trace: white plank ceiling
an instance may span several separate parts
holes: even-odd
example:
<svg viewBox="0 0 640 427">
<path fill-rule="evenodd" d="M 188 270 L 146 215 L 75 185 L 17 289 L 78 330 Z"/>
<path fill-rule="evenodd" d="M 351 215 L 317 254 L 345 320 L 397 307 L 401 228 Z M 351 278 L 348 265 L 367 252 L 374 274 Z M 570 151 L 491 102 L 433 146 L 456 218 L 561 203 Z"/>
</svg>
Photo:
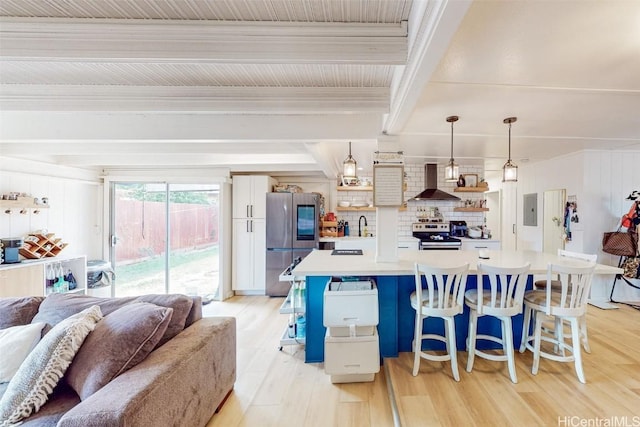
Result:
<svg viewBox="0 0 640 427">
<path fill-rule="evenodd" d="M 0 5 L 0 154 L 89 168 L 207 166 L 228 168 L 232 172 L 267 172 L 277 174 L 321 174 L 334 178 L 347 151 L 347 141 L 353 141 L 354 156 L 367 170 L 379 138 L 395 142 L 411 162 L 449 159 L 450 127 L 444 118 L 456 114 L 454 157 L 459 161 L 484 161 L 488 169 L 497 169 L 506 160 L 507 132 L 504 117 L 518 116 L 512 130 L 513 160 L 535 162 L 583 149 L 640 150 L 640 1 L 581 1 L 309 0 L 1 0 Z"/>
</svg>

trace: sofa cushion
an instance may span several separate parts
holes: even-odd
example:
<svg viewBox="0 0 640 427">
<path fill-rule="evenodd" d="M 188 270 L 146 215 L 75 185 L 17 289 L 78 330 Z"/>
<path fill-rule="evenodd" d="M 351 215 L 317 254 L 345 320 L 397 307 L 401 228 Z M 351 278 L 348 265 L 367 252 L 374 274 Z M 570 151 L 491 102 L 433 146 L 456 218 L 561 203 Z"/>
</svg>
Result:
<svg viewBox="0 0 640 427">
<path fill-rule="evenodd" d="M 194 302 L 190 297 L 178 294 L 158 295 L 153 294 L 136 297 L 108 298 L 101 298 L 84 295 L 72 294 L 61 294 L 55 293 L 48 296 L 42 303 L 38 312 L 33 321 L 41 321 L 53 326 L 65 318 L 82 310 L 92 305 L 97 305 L 101 308 L 103 315 L 107 315 L 125 305 L 135 302 L 148 302 L 160 306 L 172 308 L 173 312 L 168 327 L 156 348 L 175 336 L 185 328 L 185 323 Z"/>
<path fill-rule="evenodd" d="M 173 309 L 142 302 L 134 302 L 120 308 L 104 317 L 87 338 L 65 375 L 66 382 L 76 391 L 82 400 L 84 400 L 119 375 L 144 360 L 153 349 L 162 337 L 166 330 L 172 315 Z"/>
<path fill-rule="evenodd" d="M 3 329 L 14 326 L 27 324 L 31 322 L 33 318 L 36 314 L 41 303 L 44 299 L 44 297 L 9 297 L 5 298 L 0 298 L 0 329 Z"/>
<path fill-rule="evenodd" d="M 24 361 L 10 382 L 4 394 L 0 400 L 0 419 L 3 427 L 16 423 L 36 412 L 44 405 L 58 382 L 63 375 L 88 334 L 94 329 L 96 324 L 102 317 L 99 307 L 93 306 L 60 322 L 46 334 Z"/>
<path fill-rule="evenodd" d="M 0 329 L 0 383 L 9 382 L 25 359 L 41 339 L 41 332 L 45 324 L 41 322 L 31 324 L 10 327 L 5 329 Z"/>
</svg>

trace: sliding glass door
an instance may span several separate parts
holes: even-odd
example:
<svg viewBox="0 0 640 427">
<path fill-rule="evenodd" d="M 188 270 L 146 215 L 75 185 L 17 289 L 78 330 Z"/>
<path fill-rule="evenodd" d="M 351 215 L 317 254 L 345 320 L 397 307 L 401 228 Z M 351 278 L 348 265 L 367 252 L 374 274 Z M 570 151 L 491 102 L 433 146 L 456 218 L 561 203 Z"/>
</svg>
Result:
<svg viewBox="0 0 640 427">
<path fill-rule="evenodd" d="M 200 295 L 208 299 L 215 299 L 219 286 L 218 222 L 219 214 L 219 186 L 212 184 L 130 183 L 114 182 L 111 188 L 111 223 L 112 245 L 111 256 L 116 275 L 114 290 L 115 296 L 126 296 L 153 293 L 181 293 L 191 295 Z"/>
</svg>

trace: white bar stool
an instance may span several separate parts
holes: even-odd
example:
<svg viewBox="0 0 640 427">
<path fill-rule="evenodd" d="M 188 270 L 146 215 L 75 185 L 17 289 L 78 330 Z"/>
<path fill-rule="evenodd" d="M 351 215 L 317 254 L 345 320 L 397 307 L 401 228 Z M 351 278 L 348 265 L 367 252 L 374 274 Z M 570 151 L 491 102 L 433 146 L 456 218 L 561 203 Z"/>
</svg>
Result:
<svg viewBox="0 0 640 427">
<path fill-rule="evenodd" d="M 527 278 L 530 267 L 529 263 L 521 266 L 511 267 L 497 267 L 479 263 L 477 269 L 477 289 L 468 290 L 465 294 L 465 303 L 470 309 L 467 345 L 468 350 L 467 373 L 472 371 L 475 356 L 494 361 L 507 361 L 511 379 L 513 383 L 517 383 L 514 352 L 512 317 L 522 312 L 523 302 Z M 477 333 L 478 318 L 486 315 L 494 317 L 501 321 L 501 337 Z M 493 354 L 476 349 L 476 340 L 488 340 L 502 345 L 503 354 Z M 489 289 L 483 289 L 483 279 L 486 276 L 490 285 Z"/>
<path fill-rule="evenodd" d="M 533 290 L 525 293 L 524 302 L 525 307 L 522 337 L 520 348 L 522 354 L 527 348 L 533 352 L 533 360 L 532 373 L 537 375 L 540 357 L 561 362 L 574 362 L 577 375 L 581 383 L 586 382 L 582 364 L 581 345 L 580 341 L 581 329 L 580 323 L 582 318 L 586 313 L 587 304 L 595 263 L 591 262 L 582 266 L 569 265 L 549 264 L 547 270 L 547 285 L 545 290 Z M 554 336 L 542 335 L 542 322 L 549 319 L 556 324 Z M 572 341 L 570 345 L 565 341 L 562 326 L 565 321 L 569 323 L 571 328 Z M 554 353 L 541 349 L 541 341 L 551 342 L 558 349 L 558 353 Z M 557 275 L 561 290 L 553 290 L 551 284 L 552 278 Z M 530 324 L 533 317 L 534 321 L 533 335 L 529 335 Z M 565 350 L 570 351 L 569 355 L 565 355 Z"/>
<path fill-rule="evenodd" d="M 460 381 L 457 363 L 457 352 L 454 316 L 463 313 L 464 290 L 466 283 L 469 267 L 468 263 L 453 267 L 434 267 L 415 263 L 415 279 L 416 291 L 411 294 L 410 298 L 411 306 L 416 310 L 414 339 L 413 341 L 414 359 L 413 376 L 417 376 L 419 370 L 421 358 L 434 361 L 442 361 L 451 360 L 453 377 L 456 381 Z M 428 317 L 436 317 L 444 319 L 445 325 L 445 336 L 431 333 L 423 333 L 423 320 Z M 445 342 L 447 355 L 439 355 L 422 350 L 422 340 L 430 340 Z M 423 289 L 423 277 L 425 278 L 426 288 Z"/>
</svg>

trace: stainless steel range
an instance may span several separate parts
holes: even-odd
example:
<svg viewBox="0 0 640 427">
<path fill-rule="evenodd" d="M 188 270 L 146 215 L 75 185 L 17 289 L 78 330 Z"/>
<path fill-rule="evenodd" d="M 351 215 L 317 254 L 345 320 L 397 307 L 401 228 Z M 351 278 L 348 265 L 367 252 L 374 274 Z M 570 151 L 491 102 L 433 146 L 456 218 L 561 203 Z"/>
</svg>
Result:
<svg viewBox="0 0 640 427">
<path fill-rule="evenodd" d="M 412 224 L 412 235 L 420 240 L 419 250 L 457 250 L 461 249 L 461 240 L 450 236 L 450 224 L 444 221 L 442 217 L 419 217 L 417 222 Z"/>
</svg>

